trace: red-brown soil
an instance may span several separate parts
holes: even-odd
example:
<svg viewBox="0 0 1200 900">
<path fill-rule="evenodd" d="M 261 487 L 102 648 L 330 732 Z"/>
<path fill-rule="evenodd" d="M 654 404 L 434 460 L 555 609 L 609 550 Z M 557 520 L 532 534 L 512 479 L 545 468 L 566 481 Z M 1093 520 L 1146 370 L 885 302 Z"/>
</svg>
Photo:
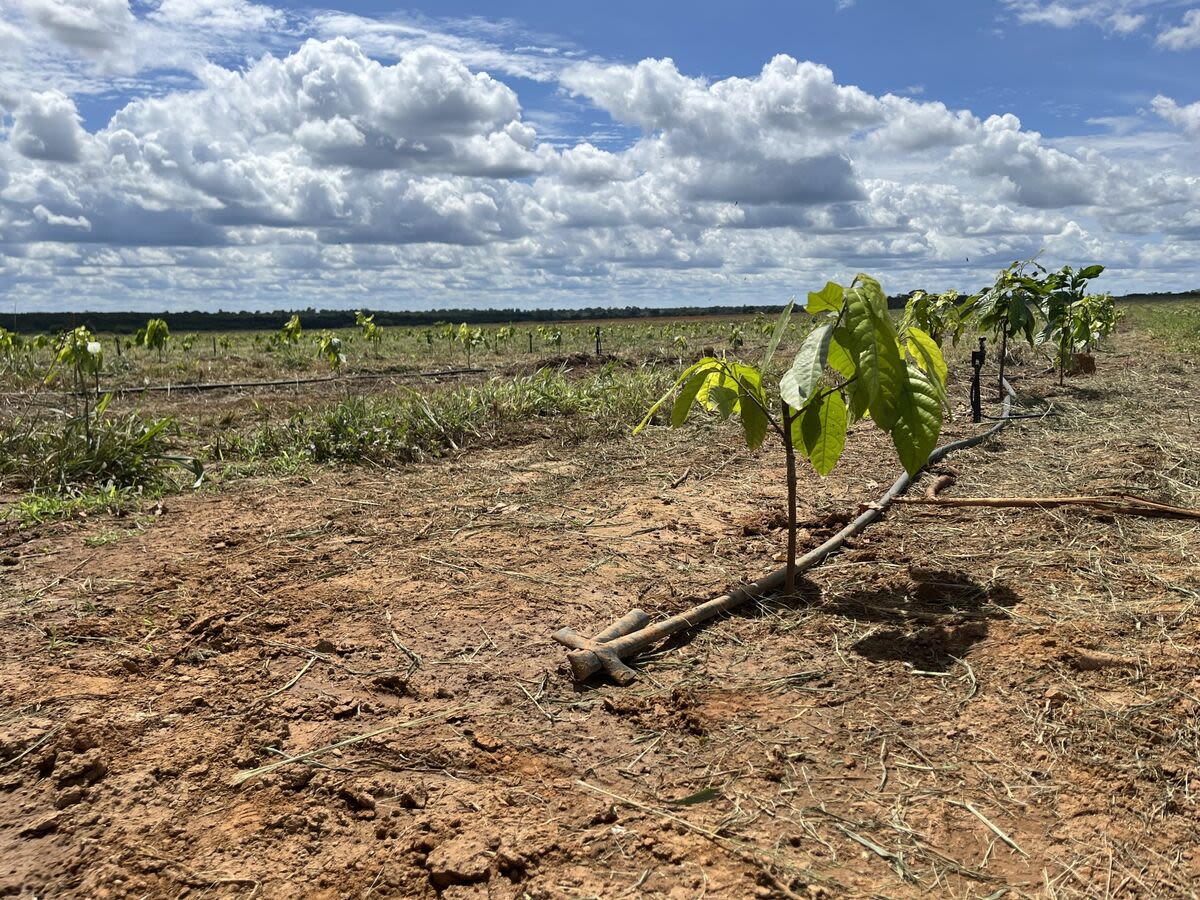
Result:
<svg viewBox="0 0 1200 900">
<path fill-rule="evenodd" d="M 712 624 L 646 660 L 635 686 L 574 685 L 552 632 L 562 625 L 593 632 L 635 605 L 664 616 L 775 567 L 782 546 L 780 454 L 740 452 L 732 429 L 705 427 L 570 447 L 549 438 L 393 471 L 346 468 L 283 481 L 252 480 L 166 500 L 160 517 L 95 519 L 0 536 L 0 897 L 606 897 L 893 896 L 1194 896 L 1200 884 L 1197 813 L 1200 682 L 1196 666 L 1200 536 L 1193 522 L 1098 516 L 1081 510 L 897 510 L 804 580 L 800 594 Z M 1044 375 L 1017 382 L 1031 403 L 1054 402 L 1057 415 L 1015 425 L 988 446 L 953 457 L 956 496 L 1134 490 L 1193 506 L 1200 496 L 1196 363 L 1151 363 L 1121 352 L 1098 355 L 1098 374 L 1057 387 Z M 828 480 L 805 476 L 802 544 L 814 544 L 895 477 L 895 455 L 862 424 L 852 436 L 853 451 Z M 384 732 L 232 785 L 239 773 L 385 728 Z M 950 434 L 971 431 L 961 408 Z"/>
</svg>

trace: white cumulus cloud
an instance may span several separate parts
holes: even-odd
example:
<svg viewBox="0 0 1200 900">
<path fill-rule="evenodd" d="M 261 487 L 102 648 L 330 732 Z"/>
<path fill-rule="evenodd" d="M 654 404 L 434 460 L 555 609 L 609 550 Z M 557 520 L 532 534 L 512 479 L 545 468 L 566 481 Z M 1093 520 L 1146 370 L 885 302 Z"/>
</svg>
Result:
<svg viewBox="0 0 1200 900">
<path fill-rule="evenodd" d="M 1169 49 L 1179 51 L 1200 48 L 1200 7 L 1185 12 L 1182 21 L 1179 25 L 1169 27 L 1160 32 L 1156 39 L 1158 44 Z"/>
<path fill-rule="evenodd" d="M 82 157 L 88 137 L 81 125 L 80 117 L 72 99 L 57 90 L 32 93 L 19 102 L 14 113 L 10 140 L 17 152 L 30 159 L 58 162 L 78 162 Z"/>
<path fill-rule="evenodd" d="M 259 306 L 405 303 L 409 305 L 765 302 L 862 270 L 883 274 L 888 288 L 974 286 L 1006 263 L 1042 250 L 1073 263 L 1106 262 L 1110 287 L 1193 287 L 1200 207 L 1200 105 L 1158 95 L 1146 110 L 1115 110 L 1106 133 L 1049 140 L 1010 113 L 984 115 L 923 97 L 877 94 L 843 82 L 829 66 L 780 54 L 745 76 L 710 79 L 684 71 L 669 58 L 620 63 L 582 58 L 573 47 L 499 26 L 314 13 L 243 0 L 16 0 L 0 16 L 0 36 L 15 35 L 14 54 L 0 59 L 0 290 L 28 308 L 82 296 L 90 305 Z M 1005 2 L 1018 18 L 1068 27 L 1087 23 L 1120 33 L 1145 29 L 1151 5 L 1117 0 L 1034 2 Z M 75 98 L 111 89 L 125 94 L 113 113 L 85 128 Z M 171 80 L 136 74 L 171 68 Z"/>
</svg>

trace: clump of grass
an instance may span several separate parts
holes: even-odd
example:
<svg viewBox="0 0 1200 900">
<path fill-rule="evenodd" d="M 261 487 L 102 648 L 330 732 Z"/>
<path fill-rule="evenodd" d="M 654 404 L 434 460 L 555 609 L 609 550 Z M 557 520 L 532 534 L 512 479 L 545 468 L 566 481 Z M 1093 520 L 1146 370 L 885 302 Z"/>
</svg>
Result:
<svg viewBox="0 0 1200 900">
<path fill-rule="evenodd" d="M 49 492 L 32 492 L 18 499 L 3 511 L 0 518 L 18 521 L 24 528 L 48 522 L 101 514 L 124 515 L 138 508 L 141 504 L 157 495 L 156 489 L 148 492 L 133 488 L 120 488 L 109 486 L 89 490 L 77 489 L 71 493 Z"/>
<path fill-rule="evenodd" d="M 610 365 L 585 378 L 570 378 L 561 370 L 542 370 L 530 376 L 507 380 L 495 379 L 478 386 L 466 386 L 428 395 L 415 393 L 385 397 L 349 397 L 322 411 L 300 413 L 281 425 L 267 425 L 243 437 L 223 438 L 216 457 L 252 460 L 293 459 L 300 455 L 315 463 L 330 462 L 392 464 L 410 462 L 494 439 L 507 428 L 514 429 L 527 422 L 554 419 L 556 426 L 566 429 L 585 424 L 588 435 L 610 433 L 630 426 L 660 394 L 669 380 L 667 374 L 649 369 L 625 369 Z"/>
<path fill-rule="evenodd" d="M 182 454 L 179 448 L 180 430 L 174 418 L 146 419 L 136 414 L 107 416 L 103 402 L 96 410 L 69 418 L 64 422 L 18 418 L 0 429 L 0 483 L 39 495 L 54 493 L 69 497 L 84 494 L 99 487 L 117 490 L 142 488 L 159 485 L 169 467 L 182 466 L 192 471 L 198 480 L 202 470 L 196 461 Z"/>
</svg>

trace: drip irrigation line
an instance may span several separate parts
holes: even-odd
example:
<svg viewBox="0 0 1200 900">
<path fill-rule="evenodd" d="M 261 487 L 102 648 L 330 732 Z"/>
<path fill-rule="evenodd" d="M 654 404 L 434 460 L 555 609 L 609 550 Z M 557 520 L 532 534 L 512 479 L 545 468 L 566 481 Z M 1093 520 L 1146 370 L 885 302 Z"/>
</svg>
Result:
<svg viewBox="0 0 1200 900">
<path fill-rule="evenodd" d="M 639 655 L 667 638 L 728 612 L 751 600 L 780 589 L 784 585 L 787 570 L 784 566 L 756 581 L 654 624 L 612 640 L 586 639 L 567 627 L 553 634 L 554 639 L 570 649 L 568 657 L 575 680 L 580 682 L 603 669 L 620 684 L 628 684 L 636 678 L 636 672 L 622 661 Z M 796 560 L 795 571 L 799 573 L 813 568 L 882 516 L 890 505 L 911 486 L 914 478 L 904 471 L 881 497 L 841 530 L 820 545 Z M 1002 413 L 994 425 L 978 434 L 942 445 L 932 452 L 921 471 L 939 462 L 951 453 L 979 445 L 998 433 L 1012 421 L 1011 402 L 1015 394 L 1008 380 L 1004 379 L 1005 396 L 1002 405 Z"/>
<path fill-rule="evenodd" d="M 1025 414 L 1015 414 L 1007 416 L 994 416 L 982 413 L 981 418 L 991 421 L 999 422 L 1004 421 L 1022 420 L 1031 419 L 1041 419 L 1053 414 L 1049 408 L 1042 412 Z"/>
<path fill-rule="evenodd" d="M 337 376 L 327 376 L 296 379 L 283 379 L 264 381 L 218 383 L 190 383 L 143 386 L 115 387 L 98 390 L 97 394 L 116 394 L 187 391 L 200 391 L 268 387 L 280 387 L 362 380 L 380 380 L 392 378 L 433 378 L 485 373 L 487 370 L 479 368 L 464 368 L 433 372 L 411 372 L 367 373 Z"/>
</svg>

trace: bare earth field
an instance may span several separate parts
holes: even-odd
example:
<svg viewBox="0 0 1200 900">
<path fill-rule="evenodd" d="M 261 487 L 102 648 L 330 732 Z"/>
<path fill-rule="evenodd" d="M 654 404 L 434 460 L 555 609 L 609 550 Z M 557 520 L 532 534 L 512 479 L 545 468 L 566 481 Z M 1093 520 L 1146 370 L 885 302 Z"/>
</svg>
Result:
<svg viewBox="0 0 1200 900">
<path fill-rule="evenodd" d="M 164 500 L 158 516 L 133 520 L 105 516 L 0 533 L 0 897 L 534 897 L 1195 897 L 1200 890 L 1200 533 L 1195 522 L 1056 511 L 896 508 L 842 553 L 808 574 L 797 597 L 771 600 L 702 629 L 647 659 L 635 686 L 575 685 L 551 633 L 563 624 L 592 633 L 636 605 L 661 618 L 775 567 L 783 546 L 782 453 L 748 454 L 727 425 L 650 432 L 598 443 L 565 442 L 548 422 L 514 443 L 407 468 L 326 468 L 286 480 L 249 479 Z M 1018 369 L 1019 406 L 1053 414 L 1016 423 L 990 443 L 947 460 L 960 476 L 949 496 L 1130 492 L 1200 506 L 1200 367 L 1193 357 L 1153 354 L 1126 328 L 1091 375 L 1059 385 L 1033 364 Z M 812 547 L 889 485 L 900 468 L 890 449 L 861 422 L 831 478 L 803 477 L 804 543 Z M 946 437 L 975 431 L 961 405 Z M 967 396 L 961 367 L 951 391 Z"/>
</svg>

